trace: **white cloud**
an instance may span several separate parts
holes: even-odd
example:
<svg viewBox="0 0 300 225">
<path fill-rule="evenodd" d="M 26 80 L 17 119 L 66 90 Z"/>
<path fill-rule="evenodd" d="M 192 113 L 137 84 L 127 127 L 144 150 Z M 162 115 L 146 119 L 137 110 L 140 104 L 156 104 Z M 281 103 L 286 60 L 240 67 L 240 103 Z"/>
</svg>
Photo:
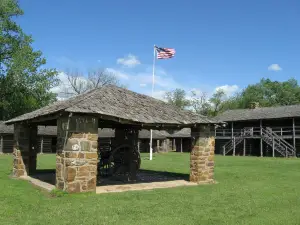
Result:
<svg viewBox="0 0 300 225">
<path fill-rule="evenodd" d="M 106 71 L 113 74 L 114 75 L 118 78 L 121 79 L 127 80 L 129 79 L 129 75 L 119 70 L 118 70 L 111 68 L 107 68 Z"/>
<path fill-rule="evenodd" d="M 169 89 L 169 90 L 177 88 L 181 88 L 181 85 L 175 81 L 172 75 L 168 74 L 163 70 L 161 69 L 157 69 L 155 73 L 154 82 L 154 86 L 155 90 L 157 88 Z M 151 72 L 148 67 L 147 69 L 146 67 L 145 72 L 132 73 L 128 76 L 130 77 L 129 79 L 139 83 L 139 84 L 143 84 L 145 86 L 152 86 L 153 80 L 152 70 Z"/>
<path fill-rule="evenodd" d="M 271 64 L 268 68 L 269 71 L 277 71 L 275 72 L 280 71 L 283 69 L 278 65 L 280 64 Z"/>
<path fill-rule="evenodd" d="M 117 60 L 117 64 L 120 64 L 127 67 L 132 68 L 136 66 L 141 64 L 141 63 L 135 55 L 129 54 L 123 58 L 118 58 Z"/>
<path fill-rule="evenodd" d="M 144 83 L 140 83 L 140 85 L 139 83 L 140 87 L 146 87 L 148 85 Z"/>
<path fill-rule="evenodd" d="M 215 91 L 221 90 L 220 89 L 224 91 L 227 96 L 230 96 L 237 92 L 239 89 L 240 88 L 236 85 L 222 85 L 224 86 L 219 86 L 215 88 Z"/>
</svg>

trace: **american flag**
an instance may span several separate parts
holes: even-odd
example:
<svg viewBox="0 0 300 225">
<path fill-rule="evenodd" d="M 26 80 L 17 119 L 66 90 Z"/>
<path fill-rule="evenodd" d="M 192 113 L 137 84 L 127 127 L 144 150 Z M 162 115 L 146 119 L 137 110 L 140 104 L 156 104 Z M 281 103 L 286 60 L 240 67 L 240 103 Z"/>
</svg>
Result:
<svg viewBox="0 0 300 225">
<path fill-rule="evenodd" d="M 171 48 L 163 48 L 155 46 L 155 47 L 157 54 L 157 59 L 168 59 L 174 57 L 175 53 L 175 49 Z"/>
</svg>

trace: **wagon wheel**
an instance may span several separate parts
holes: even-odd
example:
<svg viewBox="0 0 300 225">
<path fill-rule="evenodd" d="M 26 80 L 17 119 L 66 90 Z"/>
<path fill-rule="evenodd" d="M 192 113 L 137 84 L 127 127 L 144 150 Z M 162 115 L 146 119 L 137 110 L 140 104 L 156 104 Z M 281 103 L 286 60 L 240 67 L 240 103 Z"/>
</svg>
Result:
<svg viewBox="0 0 300 225">
<path fill-rule="evenodd" d="M 109 173 L 109 162 L 108 164 L 109 160 L 110 152 L 108 151 L 103 151 L 99 153 L 98 170 L 98 175 L 104 177 L 111 175 Z"/>
<path fill-rule="evenodd" d="M 122 177 L 122 176 L 126 177 L 127 180 L 134 179 L 137 171 L 140 168 L 141 160 L 139 152 L 135 150 L 134 149 L 133 147 L 127 144 L 123 144 L 115 148 L 111 153 L 108 161 L 109 163 L 110 172 L 109 173 L 113 176 Z"/>
</svg>

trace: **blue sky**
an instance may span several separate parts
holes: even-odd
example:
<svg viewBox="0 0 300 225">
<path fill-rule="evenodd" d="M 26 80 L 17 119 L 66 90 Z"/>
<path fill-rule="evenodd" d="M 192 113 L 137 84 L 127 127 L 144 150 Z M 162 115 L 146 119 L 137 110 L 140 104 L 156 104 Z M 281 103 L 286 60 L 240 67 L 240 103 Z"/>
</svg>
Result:
<svg viewBox="0 0 300 225">
<path fill-rule="evenodd" d="M 65 0 L 53 0 L 49 1 L 33 0 L 20 0 L 20 4 L 25 13 L 18 21 L 26 33 L 31 34 L 34 40 L 34 48 L 41 50 L 47 60 L 47 67 L 55 68 L 59 70 L 74 69 L 86 70 L 99 67 L 110 68 L 129 89 L 147 94 L 151 94 L 151 83 L 153 52 L 153 44 L 163 47 L 171 47 L 176 49 L 176 55 L 173 59 L 157 61 L 157 68 L 155 90 L 155 97 L 161 97 L 166 90 L 171 90 L 178 87 L 188 91 L 195 89 L 210 94 L 217 88 L 224 85 L 229 94 L 244 87 L 250 83 L 254 83 L 265 77 L 282 81 L 292 77 L 299 79 L 298 71 L 300 60 L 300 1 L 294 0 L 254 0 L 250 1 L 232 0 L 205 1 L 193 0 L 188 1 L 154 0 L 150 1 L 132 0 L 125 1 L 115 0 L 106 1 L 96 0 L 77 1 Z"/>
</svg>

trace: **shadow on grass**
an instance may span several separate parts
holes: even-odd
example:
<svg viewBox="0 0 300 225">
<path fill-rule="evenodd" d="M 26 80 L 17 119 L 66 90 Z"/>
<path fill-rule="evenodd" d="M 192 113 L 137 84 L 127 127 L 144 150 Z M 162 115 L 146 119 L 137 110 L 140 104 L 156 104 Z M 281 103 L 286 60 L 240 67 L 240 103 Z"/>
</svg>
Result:
<svg viewBox="0 0 300 225">
<path fill-rule="evenodd" d="M 189 175 L 180 173 L 167 172 L 163 171 L 159 171 L 140 169 L 137 174 L 137 179 L 133 181 L 130 181 L 126 180 L 126 177 L 117 176 L 107 177 L 102 177 L 98 178 L 98 184 L 96 185 L 103 186 L 111 185 L 132 184 L 146 183 L 159 182 L 173 181 L 180 180 L 184 180 L 188 181 L 189 179 Z"/>
<path fill-rule="evenodd" d="M 55 185 L 56 175 L 56 170 L 54 169 L 39 169 L 34 173 L 29 175 L 34 178 L 50 184 Z"/>
<path fill-rule="evenodd" d="M 187 174 L 177 173 L 171 172 L 159 171 L 140 169 L 137 174 L 137 179 L 133 181 L 129 181 L 127 180 L 123 177 L 118 177 L 114 176 L 110 177 L 98 177 L 97 181 L 97 185 L 104 186 L 109 185 L 132 184 L 145 183 L 160 182 L 169 181 L 184 180 L 188 181 L 189 179 L 189 175 Z M 29 175 L 34 178 L 50 184 L 55 185 L 56 176 L 56 172 L 55 169 L 40 169 L 35 172 L 36 173 Z"/>
</svg>

